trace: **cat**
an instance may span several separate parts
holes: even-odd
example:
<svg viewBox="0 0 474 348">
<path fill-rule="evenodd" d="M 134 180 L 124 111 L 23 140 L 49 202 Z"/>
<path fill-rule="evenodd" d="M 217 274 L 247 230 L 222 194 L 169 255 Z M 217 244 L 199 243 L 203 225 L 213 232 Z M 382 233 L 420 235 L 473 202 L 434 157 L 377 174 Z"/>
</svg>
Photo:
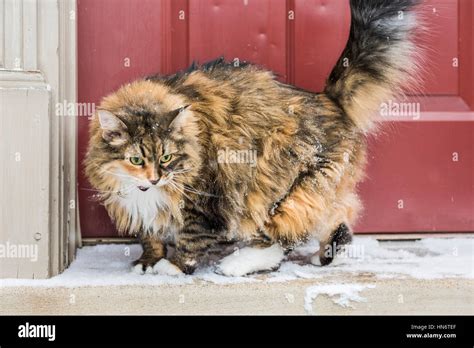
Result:
<svg viewBox="0 0 474 348">
<path fill-rule="evenodd" d="M 333 260 L 336 248 L 352 242 L 351 227 L 359 214 L 361 206 L 355 187 L 363 178 L 366 159 L 366 136 L 376 129 L 377 113 L 381 103 L 401 93 L 401 88 L 414 83 L 417 70 L 417 47 L 413 40 L 413 32 L 417 27 L 415 0 L 350 0 L 352 20 L 348 43 L 332 71 L 323 93 L 313 93 L 277 81 L 272 73 L 254 65 L 246 63 L 235 66 L 220 59 L 201 65 L 193 64 L 189 69 L 170 76 L 154 75 L 125 85 L 103 99 L 90 125 L 90 142 L 85 161 L 85 173 L 120 233 L 138 236 L 143 246 L 143 254 L 133 265 L 138 273 L 190 274 L 212 256 L 237 245 L 241 248 L 223 256 L 217 265 L 216 272 L 230 276 L 239 276 L 278 268 L 287 253 L 297 244 L 312 238 L 319 240 L 320 248 L 311 259 L 312 264 L 325 266 Z M 174 246 L 174 252 L 166 253 L 169 245 Z"/>
</svg>

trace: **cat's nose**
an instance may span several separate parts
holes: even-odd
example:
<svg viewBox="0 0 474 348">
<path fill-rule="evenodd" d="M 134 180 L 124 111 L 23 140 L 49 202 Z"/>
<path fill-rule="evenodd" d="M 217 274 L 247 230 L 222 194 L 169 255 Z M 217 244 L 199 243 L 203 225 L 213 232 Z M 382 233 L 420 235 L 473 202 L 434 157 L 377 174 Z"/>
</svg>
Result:
<svg viewBox="0 0 474 348">
<path fill-rule="evenodd" d="M 159 179 L 154 179 L 156 180 L 149 180 L 152 185 L 156 185 L 159 181 Z"/>
</svg>

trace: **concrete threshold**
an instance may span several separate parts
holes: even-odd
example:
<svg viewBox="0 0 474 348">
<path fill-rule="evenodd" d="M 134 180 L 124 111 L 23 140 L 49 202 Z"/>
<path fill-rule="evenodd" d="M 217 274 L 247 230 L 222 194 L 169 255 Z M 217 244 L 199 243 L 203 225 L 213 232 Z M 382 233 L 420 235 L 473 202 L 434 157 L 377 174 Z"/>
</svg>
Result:
<svg viewBox="0 0 474 348">
<path fill-rule="evenodd" d="M 328 277 L 323 279 L 297 280 L 279 283 L 245 283 L 221 285 L 204 282 L 182 285 L 141 286 L 139 285 L 67 288 L 63 287 L 6 287 L 0 289 L 0 314 L 5 315 L 103 314 L 110 315 L 220 315 L 308 315 L 470 315 L 474 314 L 474 281 L 469 279 L 448 278 L 434 280 L 406 279 L 377 279 L 369 275 L 356 275 L 358 276 Z M 364 302 L 352 302 L 349 306 L 345 307 L 335 303 L 332 298 L 325 294 L 318 295 L 308 307 L 307 290 L 310 287 L 328 283 L 335 284 L 357 283 L 376 286 L 359 291 Z"/>
</svg>

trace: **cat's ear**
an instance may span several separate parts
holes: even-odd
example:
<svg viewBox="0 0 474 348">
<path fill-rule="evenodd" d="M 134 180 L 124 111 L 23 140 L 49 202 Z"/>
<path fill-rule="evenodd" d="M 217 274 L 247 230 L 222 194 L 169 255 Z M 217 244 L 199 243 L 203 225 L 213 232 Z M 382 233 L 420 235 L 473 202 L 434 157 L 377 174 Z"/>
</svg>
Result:
<svg viewBox="0 0 474 348">
<path fill-rule="evenodd" d="M 186 105 L 179 108 L 168 113 L 166 118 L 165 125 L 166 129 L 170 129 L 179 130 L 185 125 L 188 118 L 191 115 L 190 110 L 190 106 L 192 105 Z"/>
<path fill-rule="evenodd" d="M 115 146 L 120 146 L 127 142 L 129 138 L 127 131 L 127 126 L 116 116 L 110 112 L 106 110 L 98 110 L 98 115 L 99 121 L 102 131 L 102 135 L 103 139 L 107 141 L 110 145 Z"/>
</svg>

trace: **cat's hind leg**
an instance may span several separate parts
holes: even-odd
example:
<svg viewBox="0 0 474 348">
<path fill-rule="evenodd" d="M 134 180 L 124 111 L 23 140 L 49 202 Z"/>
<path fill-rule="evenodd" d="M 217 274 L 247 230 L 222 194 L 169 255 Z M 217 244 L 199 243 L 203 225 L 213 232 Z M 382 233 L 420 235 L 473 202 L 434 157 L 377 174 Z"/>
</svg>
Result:
<svg viewBox="0 0 474 348">
<path fill-rule="evenodd" d="M 142 246 L 143 250 L 142 254 L 139 259 L 135 260 L 133 263 L 133 272 L 140 274 L 149 273 L 153 273 L 153 268 L 157 262 L 158 262 L 166 256 L 166 248 L 162 241 L 156 237 L 149 235 L 143 235 L 138 238 Z"/>
<path fill-rule="evenodd" d="M 274 243 L 268 238 L 264 236 L 255 239 L 247 246 L 243 248 L 235 250 L 233 253 L 223 258 L 217 267 L 216 272 L 227 276 L 242 276 L 253 273 L 265 271 L 272 271 L 278 269 L 285 256 L 285 250 L 279 243 Z"/>
<path fill-rule="evenodd" d="M 349 244 L 352 240 L 352 234 L 349 228 L 345 223 L 341 223 L 330 235 L 325 241 L 320 241 L 320 248 L 317 253 L 315 253 L 311 259 L 311 263 L 315 265 L 324 266 L 329 265 L 334 259 L 339 249 L 344 245 Z"/>
<path fill-rule="evenodd" d="M 336 191 L 326 177 L 316 173 L 315 177 L 320 185 L 315 185 L 309 180 L 299 180 L 299 184 L 294 186 L 284 199 L 279 202 L 266 226 L 266 230 L 273 239 L 297 244 L 313 237 L 320 241 L 320 250 L 311 260 L 312 264 L 329 265 L 333 260 L 339 247 L 351 242 L 352 236 L 349 226 L 356 218 L 361 205 L 356 194 L 352 192 L 352 178 L 346 179 L 346 183 L 340 183 Z M 319 186 L 325 186 L 324 190 Z"/>
</svg>

